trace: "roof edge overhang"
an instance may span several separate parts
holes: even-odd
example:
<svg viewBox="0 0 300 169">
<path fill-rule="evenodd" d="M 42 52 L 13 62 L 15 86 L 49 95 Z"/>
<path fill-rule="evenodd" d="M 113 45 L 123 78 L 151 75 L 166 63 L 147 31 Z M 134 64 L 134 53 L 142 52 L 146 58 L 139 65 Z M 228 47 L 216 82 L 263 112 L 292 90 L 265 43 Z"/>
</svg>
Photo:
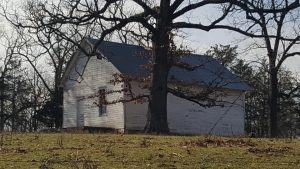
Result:
<svg viewBox="0 0 300 169">
<path fill-rule="evenodd" d="M 86 52 L 87 53 L 91 52 L 94 48 L 94 46 L 89 40 L 89 38 L 84 38 L 79 45 L 79 50 L 78 48 L 71 57 L 65 69 L 65 71 L 59 84 L 59 87 L 63 87 L 66 80 L 72 69 L 75 65 L 76 62 L 81 54 Z"/>
</svg>

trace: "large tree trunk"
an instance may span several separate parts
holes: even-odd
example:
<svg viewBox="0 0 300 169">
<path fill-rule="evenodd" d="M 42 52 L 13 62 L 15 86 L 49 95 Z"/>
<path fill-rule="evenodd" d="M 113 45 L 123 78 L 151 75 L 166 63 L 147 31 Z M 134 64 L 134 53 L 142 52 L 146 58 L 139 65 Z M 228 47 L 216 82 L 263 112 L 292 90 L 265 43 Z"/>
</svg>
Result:
<svg viewBox="0 0 300 169">
<path fill-rule="evenodd" d="M 59 87 L 55 90 L 54 97 L 54 105 L 55 107 L 53 109 L 55 114 L 54 115 L 55 128 L 57 128 L 57 129 L 62 127 L 63 112 L 62 108 L 63 96 L 63 89 Z"/>
<path fill-rule="evenodd" d="M 276 68 L 275 67 L 275 59 L 270 59 L 270 81 L 270 90 L 269 88 L 270 97 L 269 101 L 270 107 L 270 136 L 273 137 L 278 137 L 278 128 L 278 104 L 278 72 Z"/>
<path fill-rule="evenodd" d="M 167 133 L 169 132 L 167 116 L 167 80 L 169 68 L 167 54 L 168 56 L 169 41 L 168 26 L 170 22 L 168 13 L 169 13 L 170 4 L 170 0 L 161 0 L 160 9 L 160 17 L 158 17 L 156 29 L 158 30 L 154 34 L 152 39 L 153 43 L 153 58 L 152 79 L 150 91 L 150 97 L 148 109 L 148 121 L 146 127 L 146 132 Z"/>
<path fill-rule="evenodd" d="M 55 128 L 60 128 L 62 127 L 63 115 L 63 109 L 62 111 L 63 103 L 63 88 L 59 87 L 59 83 L 61 82 L 63 60 L 61 58 L 58 63 L 58 65 L 55 70 L 55 89 L 53 97 L 54 97 L 54 103 L 55 109 L 54 107 L 55 115 L 54 113 L 55 120 L 54 118 L 55 124 Z"/>
</svg>

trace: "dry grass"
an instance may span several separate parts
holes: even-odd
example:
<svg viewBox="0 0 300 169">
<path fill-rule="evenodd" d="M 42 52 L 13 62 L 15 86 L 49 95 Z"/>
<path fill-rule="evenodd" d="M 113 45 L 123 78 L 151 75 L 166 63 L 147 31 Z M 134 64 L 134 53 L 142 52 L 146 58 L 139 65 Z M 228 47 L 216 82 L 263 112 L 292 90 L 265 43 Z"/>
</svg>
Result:
<svg viewBox="0 0 300 169">
<path fill-rule="evenodd" d="M 0 141 L 0 168 L 40 168 L 44 169 L 57 168 L 81 168 L 85 169 L 120 168 L 199 168 L 204 169 L 209 168 L 232 169 L 246 169 L 250 168 L 257 169 L 300 169 L 300 141 L 287 139 L 268 139 L 230 138 L 211 136 L 166 136 L 144 135 L 100 134 L 51 133 L 34 133 L 20 134 L 2 133 Z"/>
</svg>

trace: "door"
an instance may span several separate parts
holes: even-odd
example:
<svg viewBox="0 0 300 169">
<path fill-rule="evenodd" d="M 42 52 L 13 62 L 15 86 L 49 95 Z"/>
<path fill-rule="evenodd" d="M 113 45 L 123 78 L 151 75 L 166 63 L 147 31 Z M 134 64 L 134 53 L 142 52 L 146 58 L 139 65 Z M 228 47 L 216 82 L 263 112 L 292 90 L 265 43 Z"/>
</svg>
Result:
<svg viewBox="0 0 300 169">
<path fill-rule="evenodd" d="M 77 102 L 76 106 L 77 112 L 77 127 L 80 128 L 84 127 L 84 108 L 83 110 L 84 106 L 84 100 L 80 99 L 82 98 L 77 97 Z"/>
</svg>

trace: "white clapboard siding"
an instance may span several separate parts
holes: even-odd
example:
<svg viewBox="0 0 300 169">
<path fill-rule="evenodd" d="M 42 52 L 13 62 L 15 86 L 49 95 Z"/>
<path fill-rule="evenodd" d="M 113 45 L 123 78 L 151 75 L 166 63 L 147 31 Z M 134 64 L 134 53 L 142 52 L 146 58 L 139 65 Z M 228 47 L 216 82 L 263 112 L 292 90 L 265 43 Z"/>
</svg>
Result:
<svg viewBox="0 0 300 169">
<path fill-rule="evenodd" d="M 114 91 L 120 91 L 124 87 L 124 83 L 112 84 L 113 75 L 121 72 L 114 67 L 116 66 L 125 73 L 133 73 L 139 70 L 128 66 L 133 65 L 127 63 L 140 63 L 132 58 L 128 60 L 120 60 L 116 57 L 121 57 L 122 54 L 126 55 L 126 49 L 132 54 L 133 50 L 141 51 L 141 48 L 130 45 L 120 46 L 118 44 L 108 42 L 103 44 L 102 48 L 98 49 L 107 54 L 104 49 L 110 49 L 115 50 L 117 55 L 112 55 L 109 59 L 115 63 L 115 66 L 106 59 L 98 59 L 94 57 L 89 58 L 79 51 L 75 53 L 71 60 L 63 78 L 64 95 L 63 118 L 63 127 L 66 128 L 76 127 L 80 128 L 85 127 L 98 127 L 111 128 L 123 130 L 143 130 L 145 126 L 146 122 L 148 107 L 148 102 L 142 104 L 133 102 L 123 103 L 120 102 L 106 106 L 106 114 L 99 115 L 99 108 L 96 104 L 98 101 L 97 93 L 99 89 L 106 89 L 107 92 Z M 168 120 L 170 131 L 175 133 L 190 134 L 208 134 L 211 130 L 211 134 L 226 135 L 240 135 L 244 134 L 244 118 L 245 114 L 244 101 L 244 95 L 243 91 L 223 89 L 219 88 L 221 93 L 226 93 L 220 98 L 225 102 L 223 107 L 219 106 L 204 108 L 194 103 L 168 93 L 168 100 L 167 104 L 168 114 Z M 107 102 L 123 99 L 126 95 L 122 92 L 113 92 L 106 96 Z M 138 82 L 131 82 L 131 86 L 133 87 L 133 91 L 136 95 L 149 93 L 149 91 L 140 88 Z M 93 47 L 93 41 L 86 40 L 80 45 L 89 52 Z M 197 92 L 205 89 L 205 87 L 196 85 L 186 86 L 184 86 Z M 248 89 L 247 85 L 241 83 L 241 88 Z M 169 83 L 169 87 L 176 88 L 178 84 L 175 86 Z M 209 96 L 211 97 L 220 96 L 215 93 Z"/>
<path fill-rule="evenodd" d="M 125 103 L 125 125 L 127 130 L 143 130 L 145 126 L 147 118 L 148 102 L 142 103 L 137 103 L 133 101 L 131 102 L 129 102 Z M 132 90 L 133 93 L 137 95 L 140 94 L 145 94 L 149 93 L 149 91 L 144 89 L 141 89 L 138 84 L 137 82 L 131 82 Z"/>
<path fill-rule="evenodd" d="M 109 82 L 113 79 L 113 74 L 119 72 L 111 63 L 104 59 L 98 59 L 95 57 L 91 57 L 86 66 L 87 58 L 85 55 L 81 54 L 78 58 L 75 65 L 69 73 L 69 77 L 67 79 L 64 84 L 64 109 L 63 126 L 64 128 L 73 127 L 80 127 L 84 126 L 89 127 L 101 127 L 119 129 L 124 129 L 124 108 L 123 103 L 118 103 L 105 106 L 107 114 L 99 116 L 99 107 L 94 103 L 98 103 L 98 97 L 90 97 L 98 93 L 99 88 L 103 88 L 107 91 L 112 91 L 121 90 L 123 84 L 114 85 Z M 113 93 L 106 96 L 107 101 L 112 101 L 117 100 L 123 97 L 123 93 Z M 83 77 L 78 75 L 83 72 Z M 82 119 L 84 124 L 80 124 Z M 83 117 L 81 119 L 77 117 Z M 87 68 L 84 70 L 85 66 Z"/>
<path fill-rule="evenodd" d="M 208 134 L 212 130 L 211 134 L 224 135 L 240 135 L 244 134 L 244 93 L 240 91 L 224 90 L 225 95 L 221 98 L 224 102 L 224 107 L 216 107 L 204 108 L 194 103 L 181 98 L 177 97 L 172 94 L 168 94 L 168 103 L 167 107 L 168 111 L 168 122 L 170 131 L 174 133 L 189 134 Z M 125 117 L 126 125 L 125 125 L 127 130 L 143 130 L 145 126 L 146 122 L 146 118 L 148 106 L 148 103 L 139 104 L 139 103 L 130 102 L 125 104 L 125 109 L 126 113 Z M 133 90 L 136 94 L 143 93 L 147 93 L 147 90 L 141 90 L 135 82 L 132 85 L 134 89 Z"/>
<path fill-rule="evenodd" d="M 228 135 L 244 135 L 244 118 L 245 114 L 244 109 L 244 94 L 239 91 L 232 91 L 228 90 L 225 97 L 224 95 L 222 99 L 224 102 L 224 107 L 217 106 L 213 107 L 207 108 L 202 107 L 197 104 L 175 96 L 171 94 L 168 94 L 168 117 L 169 127 L 170 131 L 175 133 L 198 134 L 205 134 Z"/>
</svg>

